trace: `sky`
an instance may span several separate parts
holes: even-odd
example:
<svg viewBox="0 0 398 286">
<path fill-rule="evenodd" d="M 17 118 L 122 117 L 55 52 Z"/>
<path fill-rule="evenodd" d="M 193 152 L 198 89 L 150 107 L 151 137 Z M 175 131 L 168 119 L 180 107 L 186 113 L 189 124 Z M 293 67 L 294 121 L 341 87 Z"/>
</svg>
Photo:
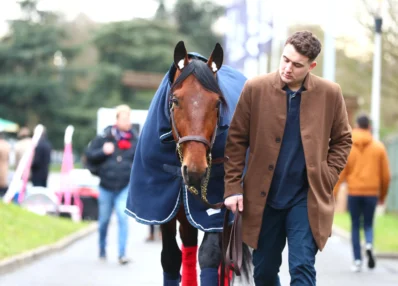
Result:
<svg viewBox="0 0 398 286">
<path fill-rule="evenodd" d="M 305 24 L 317 24 L 325 28 L 329 18 L 334 36 L 343 36 L 357 40 L 359 46 L 366 44 L 367 39 L 363 31 L 357 20 L 357 16 L 361 11 L 359 4 L 361 0 L 261 0 L 270 2 L 270 7 L 274 12 L 280 24 L 284 25 Z M 60 11 L 70 20 L 74 19 L 79 13 L 84 13 L 93 20 L 99 22 L 105 22 L 127 20 L 136 17 L 152 17 L 156 11 L 158 2 L 154 0 L 113 0 L 109 1 L 101 0 L 41 0 L 39 8 Z M 5 34 L 7 30 L 6 20 L 16 18 L 20 15 L 18 6 L 15 0 L 1 0 L 0 19 L 0 36 Z M 223 5 L 228 4 L 231 0 L 215 0 L 213 1 Z M 216 28 L 221 30 L 225 28 L 224 22 L 220 20 Z M 175 3 L 175 0 L 166 0 L 166 6 L 169 7 Z"/>
</svg>

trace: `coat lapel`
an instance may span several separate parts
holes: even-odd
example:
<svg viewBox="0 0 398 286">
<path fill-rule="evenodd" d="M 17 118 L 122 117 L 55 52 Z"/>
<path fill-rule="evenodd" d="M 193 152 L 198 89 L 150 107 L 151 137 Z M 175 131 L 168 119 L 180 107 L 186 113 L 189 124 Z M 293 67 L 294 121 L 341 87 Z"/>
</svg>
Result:
<svg viewBox="0 0 398 286">
<path fill-rule="evenodd" d="M 303 138 L 303 130 L 306 134 L 311 131 L 304 129 L 305 126 L 314 126 L 315 120 L 317 119 L 317 115 L 316 104 L 314 104 L 316 100 L 315 86 L 314 81 L 314 77 L 310 72 L 304 82 L 305 91 L 303 91 L 301 95 L 300 112 L 300 118 L 301 134 Z"/>
</svg>

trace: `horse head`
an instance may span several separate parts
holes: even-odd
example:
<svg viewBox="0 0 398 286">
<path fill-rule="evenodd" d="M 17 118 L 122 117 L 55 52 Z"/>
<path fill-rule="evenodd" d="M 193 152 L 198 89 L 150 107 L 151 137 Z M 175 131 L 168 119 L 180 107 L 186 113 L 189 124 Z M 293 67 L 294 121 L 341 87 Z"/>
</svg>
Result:
<svg viewBox="0 0 398 286">
<path fill-rule="evenodd" d="M 198 189 L 203 184 L 209 170 L 211 162 L 210 156 L 212 147 L 215 140 L 220 113 L 220 107 L 227 104 L 218 84 L 216 76 L 217 71 L 221 68 L 223 59 L 223 48 L 217 43 L 207 62 L 197 59 L 189 58 L 184 44 L 181 40 L 175 47 L 174 56 L 174 63 L 176 70 L 170 92 L 170 108 L 172 131 L 174 139 L 177 143 L 177 149 L 181 162 L 181 168 L 182 174 L 185 184 L 189 187 L 194 187 Z"/>
</svg>

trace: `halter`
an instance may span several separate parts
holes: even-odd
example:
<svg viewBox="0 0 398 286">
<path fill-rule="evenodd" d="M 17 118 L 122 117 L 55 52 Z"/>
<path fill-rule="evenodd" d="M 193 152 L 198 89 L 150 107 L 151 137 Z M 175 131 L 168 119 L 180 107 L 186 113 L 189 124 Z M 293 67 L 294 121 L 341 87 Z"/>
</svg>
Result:
<svg viewBox="0 0 398 286">
<path fill-rule="evenodd" d="M 177 138 L 177 146 L 185 142 L 194 141 L 203 143 L 204 145 L 208 147 L 209 152 L 209 154 L 215 141 L 218 125 L 220 121 L 220 113 L 218 110 L 217 115 L 217 123 L 210 142 L 205 138 L 203 136 L 197 135 L 190 135 L 181 137 L 176 126 L 174 116 L 174 109 L 173 104 L 170 109 L 170 114 L 172 126 L 173 129 Z"/>
<path fill-rule="evenodd" d="M 194 141 L 202 143 L 208 148 L 207 155 L 207 162 L 208 166 L 205 177 L 204 181 L 201 185 L 201 200 L 209 207 L 215 209 L 219 209 L 223 207 L 223 203 L 211 204 L 207 199 L 207 187 L 209 182 L 212 163 L 212 158 L 211 151 L 214 144 L 220 119 L 220 113 L 218 107 L 217 116 L 217 123 L 212 135 L 211 142 L 202 136 L 198 135 L 189 135 L 181 137 L 179 133 L 175 123 L 174 112 L 174 104 L 171 104 L 170 111 L 171 124 L 177 139 L 176 145 L 176 149 L 182 166 L 183 163 L 183 157 L 181 148 L 181 144 L 187 142 Z M 198 196 L 199 194 L 198 190 L 193 186 L 186 188 L 194 195 Z"/>
</svg>

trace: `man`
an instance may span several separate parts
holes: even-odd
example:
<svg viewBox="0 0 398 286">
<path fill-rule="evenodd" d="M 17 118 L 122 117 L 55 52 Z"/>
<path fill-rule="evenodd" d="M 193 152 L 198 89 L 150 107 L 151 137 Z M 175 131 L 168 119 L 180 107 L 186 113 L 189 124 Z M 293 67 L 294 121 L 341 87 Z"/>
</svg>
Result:
<svg viewBox="0 0 398 286">
<path fill-rule="evenodd" d="M 4 196 L 8 188 L 8 181 L 9 161 L 10 149 L 11 149 L 10 145 L 5 139 L 4 133 L 0 131 L 0 197 Z"/>
<path fill-rule="evenodd" d="M 125 253 L 128 233 L 128 225 L 127 216 L 124 212 L 126 204 L 128 192 L 128 186 L 131 168 L 133 162 L 135 151 L 137 138 L 133 132 L 130 119 L 131 109 L 126 105 L 121 105 L 116 108 L 116 124 L 106 128 L 101 136 L 97 136 L 90 144 L 86 152 L 87 159 L 92 164 L 98 164 L 98 175 L 100 179 L 99 212 L 99 253 L 100 259 L 106 259 L 106 240 L 109 221 L 114 208 L 118 219 L 119 237 L 119 263 L 123 265 L 130 262 Z"/>
<path fill-rule="evenodd" d="M 321 43 L 312 33 L 305 31 L 295 33 L 287 39 L 283 51 L 279 71 L 259 76 L 247 81 L 241 95 L 231 123 L 227 139 L 225 155 L 229 157 L 229 161 L 225 164 L 225 205 L 234 212 L 238 209 L 243 215 L 243 241 L 254 249 L 253 256 L 255 285 L 280 286 L 278 273 L 282 260 L 281 255 L 287 240 L 289 249 L 289 266 L 291 278 L 291 285 L 316 285 L 315 258 L 317 251 L 323 249 L 331 232 L 334 208 L 333 188 L 346 162 L 351 146 L 351 129 L 348 122 L 345 104 L 339 85 L 310 74 L 317 64 L 315 60 L 321 50 Z M 245 158 L 249 148 L 247 165 Z"/>
<path fill-rule="evenodd" d="M 365 115 L 361 115 L 356 119 L 357 127 L 352 131 L 353 142 L 353 146 L 349 156 L 347 164 L 340 176 L 338 183 L 336 184 L 334 192 L 336 197 L 342 182 L 347 182 L 348 188 L 348 207 L 351 217 L 352 233 L 351 237 L 354 257 L 354 263 L 352 269 L 355 273 L 361 271 L 362 261 L 360 239 L 360 229 L 361 219 L 363 219 L 364 229 L 366 244 L 366 252 L 368 259 L 368 268 L 375 268 L 375 259 L 373 253 L 373 221 L 377 203 L 384 204 L 391 178 L 387 153 L 385 148 L 382 143 L 373 139 L 370 131 L 371 127 L 369 118 Z"/>
<path fill-rule="evenodd" d="M 51 156 L 52 146 L 47 137 L 47 133 L 45 129 L 44 129 L 42 134 L 38 142 L 34 152 L 34 156 L 31 167 L 31 181 L 34 186 L 47 187 L 47 181 L 49 173 L 49 168 L 51 161 Z"/>
<path fill-rule="evenodd" d="M 21 161 L 23 155 L 30 147 L 32 143 L 31 133 L 28 127 L 22 127 L 18 133 L 17 137 L 18 139 L 14 146 L 15 156 L 15 169 L 17 169 L 20 161 Z"/>
</svg>

